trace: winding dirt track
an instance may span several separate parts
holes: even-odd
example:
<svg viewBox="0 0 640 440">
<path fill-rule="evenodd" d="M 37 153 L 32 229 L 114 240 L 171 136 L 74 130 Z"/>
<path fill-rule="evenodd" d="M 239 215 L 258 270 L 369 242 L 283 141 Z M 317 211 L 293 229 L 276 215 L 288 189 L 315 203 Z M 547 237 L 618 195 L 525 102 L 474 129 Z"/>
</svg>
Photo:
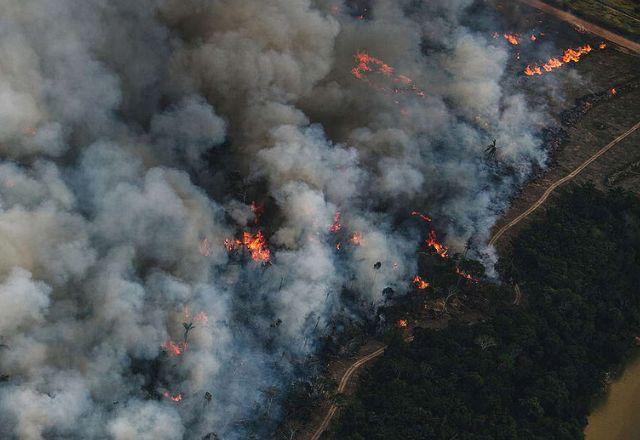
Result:
<svg viewBox="0 0 640 440">
<path fill-rule="evenodd" d="M 640 45 L 619 35 L 581 19 L 568 12 L 553 7 L 539 0 L 519 0 L 520 2 L 555 16 L 564 21 L 580 27 L 591 33 L 636 53 L 640 53 Z M 640 128 L 640 121 L 627 131 L 602 148 L 569 174 L 553 183 L 545 192 L 542 197 L 516 218 L 498 230 L 492 238 L 489 244 L 494 245 L 501 236 L 509 229 L 528 216 L 544 203 L 553 191 L 576 176 L 585 168 L 613 147 Z M 337 392 L 343 393 L 351 378 L 356 371 L 369 362 L 383 354 L 387 347 L 386 345 L 373 352 L 356 360 L 347 370 L 341 378 Z M 310 438 L 310 440 L 318 440 L 328 427 L 338 408 L 336 404 L 332 404 L 322 422 Z"/>
<path fill-rule="evenodd" d="M 501 236 L 509 229 L 528 216 L 544 203 L 555 189 L 572 179 L 576 176 L 589 165 L 616 145 L 640 128 L 640 122 L 639 122 L 598 151 L 569 174 L 551 184 L 541 197 L 525 211 L 517 217 L 497 231 L 491 240 L 489 244 L 494 245 Z M 383 354 L 387 346 L 383 346 L 375 351 L 356 360 L 347 370 L 341 378 L 338 388 L 338 393 L 344 393 L 349 381 L 355 372 L 367 363 Z M 322 422 L 310 438 L 310 440 L 318 440 L 328 427 L 337 410 L 337 406 L 333 403 L 329 409 Z M 413 340 L 412 336 L 408 341 Z"/>
<path fill-rule="evenodd" d="M 343 393 L 352 375 L 365 364 L 379 356 L 384 352 L 387 347 L 386 345 L 377 350 L 359 359 L 350 366 L 341 378 L 338 388 L 338 393 Z M 311 438 L 311 440 L 318 440 L 323 433 L 327 428 L 337 410 L 337 405 L 332 404 L 320 425 Z"/>
<path fill-rule="evenodd" d="M 384 345 L 375 351 L 356 360 L 347 370 L 343 375 L 340 381 L 337 391 L 339 393 L 343 393 L 348 385 L 350 379 L 355 372 L 367 363 L 383 354 L 388 346 Z M 320 437 L 328 427 L 337 409 L 337 405 L 332 404 L 319 427 L 310 438 L 310 440 L 318 440 Z M 414 337 L 410 336 L 404 341 L 409 342 L 413 341 Z"/>
<path fill-rule="evenodd" d="M 639 122 L 598 151 L 569 174 L 551 184 L 540 198 L 526 210 L 501 228 L 495 233 L 489 243 L 492 247 L 504 233 L 532 213 L 544 203 L 555 189 L 577 176 L 583 170 L 589 165 L 616 145 L 640 128 L 640 122 Z"/>
</svg>

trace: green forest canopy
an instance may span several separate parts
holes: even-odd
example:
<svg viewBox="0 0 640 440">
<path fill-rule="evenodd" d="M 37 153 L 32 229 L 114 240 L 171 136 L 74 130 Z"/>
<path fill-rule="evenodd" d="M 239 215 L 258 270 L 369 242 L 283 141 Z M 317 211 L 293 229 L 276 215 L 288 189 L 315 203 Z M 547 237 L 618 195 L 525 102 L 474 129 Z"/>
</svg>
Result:
<svg viewBox="0 0 640 440">
<path fill-rule="evenodd" d="M 640 204 L 635 195 L 617 189 L 604 194 L 588 184 L 563 191 L 554 204 L 530 223 L 514 240 L 512 253 L 500 263 L 503 279 L 516 279 L 525 295 L 525 305 L 513 307 L 507 299 L 498 303 L 492 318 L 474 325 L 454 324 L 441 331 L 416 329 L 415 340 L 407 345 L 398 335 L 383 356 L 364 375 L 356 394 L 348 403 L 332 435 L 346 440 L 403 439 L 581 439 L 594 398 L 602 394 L 607 373 L 616 370 L 632 352 L 636 335 L 640 334 Z"/>
</svg>

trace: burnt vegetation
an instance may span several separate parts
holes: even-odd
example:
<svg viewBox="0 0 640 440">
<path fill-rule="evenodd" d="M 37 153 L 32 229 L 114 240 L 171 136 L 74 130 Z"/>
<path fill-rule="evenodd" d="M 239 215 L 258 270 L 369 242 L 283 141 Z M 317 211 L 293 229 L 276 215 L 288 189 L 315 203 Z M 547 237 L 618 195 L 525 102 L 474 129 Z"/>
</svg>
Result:
<svg viewBox="0 0 640 440">
<path fill-rule="evenodd" d="M 605 193 L 587 185 L 563 191 L 555 204 L 537 217 L 514 240 L 512 253 L 501 261 L 502 279 L 517 280 L 517 289 L 506 283 L 500 286 L 483 283 L 474 289 L 484 294 L 490 303 L 485 308 L 486 318 L 472 324 L 455 318 L 442 330 L 415 327 L 415 341 L 407 344 L 400 331 L 395 333 L 384 356 L 365 372 L 357 393 L 348 401 L 338 424 L 333 427 L 332 437 L 343 439 L 581 439 L 592 406 L 604 393 L 607 378 L 618 371 L 634 350 L 640 317 L 640 203 L 636 196 L 618 189 Z M 514 291 L 521 289 L 525 300 L 514 301 Z"/>
<path fill-rule="evenodd" d="M 551 154 L 552 161 L 555 161 L 554 153 L 565 143 L 569 140 L 569 131 L 589 112 L 600 105 L 609 101 L 620 97 L 637 90 L 640 86 L 640 78 L 636 78 L 617 84 L 607 89 L 589 93 L 577 98 L 571 107 L 561 112 L 559 116 L 559 124 L 550 125 L 542 130 L 540 136 L 543 141 L 546 148 Z M 602 123 L 600 129 L 607 128 L 606 124 Z"/>
</svg>

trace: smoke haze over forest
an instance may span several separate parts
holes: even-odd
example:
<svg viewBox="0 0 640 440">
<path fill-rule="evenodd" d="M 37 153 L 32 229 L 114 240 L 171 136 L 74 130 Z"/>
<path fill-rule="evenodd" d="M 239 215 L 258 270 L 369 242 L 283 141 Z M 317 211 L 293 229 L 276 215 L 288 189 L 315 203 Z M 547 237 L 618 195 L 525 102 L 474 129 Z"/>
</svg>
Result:
<svg viewBox="0 0 640 440">
<path fill-rule="evenodd" d="M 335 316 L 358 317 L 384 301 L 382 292 L 387 286 L 402 294 L 416 273 L 416 249 L 425 229 L 408 214 L 415 209 L 429 214 L 440 239 L 457 252 L 470 242 L 475 256 L 492 266 L 492 251 L 486 247 L 490 229 L 513 191 L 546 157 L 538 137 L 544 110 L 530 108 L 514 80 L 506 78 L 508 43 L 466 25 L 472 0 L 378 0 L 369 5 L 320 0 L 3 0 L 0 7 L 0 345 L 0 437 L 28 439 L 55 438 L 175 439 L 200 438 L 212 431 L 225 439 L 247 439 L 247 424 L 266 408 L 278 414 L 267 389 L 285 390 L 299 360 L 315 352 L 318 338 L 330 331 Z M 485 161 L 485 146 L 495 139 L 500 147 L 500 163 Z M 354 75 L 358 52 L 375 58 L 359 76 Z M 354 291 L 359 307 L 341 303 L 341 289 Z"/>
</svg>

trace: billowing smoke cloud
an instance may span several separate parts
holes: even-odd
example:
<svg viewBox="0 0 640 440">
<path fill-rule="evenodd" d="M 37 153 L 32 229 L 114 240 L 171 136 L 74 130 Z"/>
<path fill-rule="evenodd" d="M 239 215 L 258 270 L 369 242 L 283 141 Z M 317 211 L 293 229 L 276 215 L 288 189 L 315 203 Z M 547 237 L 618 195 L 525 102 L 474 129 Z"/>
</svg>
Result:
<svg viewBox="0 0 640 440">
<path fill-rule="evenodd" d="M 277 402 L 299 361 L 310 354 L 337 314 L 354 317 L 371 312 L 387 286 L 402 293 L 416 271 L 415 252 L 420 231 L 401 222 L 413 208 L 430 213 L 449 245 L 459 249 L 470 239 L 481 256 L 490 228 L 513 188 L 525 179 L 532 164 L 545 161 L 534 134 L 540 119 L 505 77 L 507 55 L 504 47 L 460 23 L 472 1 L 376 1 L 359 20 L 364 2 L 293 0 L 82 0 L 6 0 L 0 3 L 0 408 L 1 438 L 198 439 L 214 431 L 223 439 L 247 438 L 250 432 L 264 435 L 272 425 L 254 420 L 277 420 Z M 390 94 L 383 75 L 378 83 L 356 79 L 351 71 L 360 50 L 387 62 L 413 86 Z M 271 253 L 267 264 L 251 260 L 242 233 L 256 234 L 259 227 Z M 500 164 L 484 161 L 484 148 L 494 137 L 500 146 Z M 346 288 L 359 299 L 346 307 L 339 298 Z M 340 211 L 340 227 L 329 230 Z M 225 240 L 240 244 L 228 251 Z M 255 199 L 265 212 L 249 205 Z"/>
</svg>

